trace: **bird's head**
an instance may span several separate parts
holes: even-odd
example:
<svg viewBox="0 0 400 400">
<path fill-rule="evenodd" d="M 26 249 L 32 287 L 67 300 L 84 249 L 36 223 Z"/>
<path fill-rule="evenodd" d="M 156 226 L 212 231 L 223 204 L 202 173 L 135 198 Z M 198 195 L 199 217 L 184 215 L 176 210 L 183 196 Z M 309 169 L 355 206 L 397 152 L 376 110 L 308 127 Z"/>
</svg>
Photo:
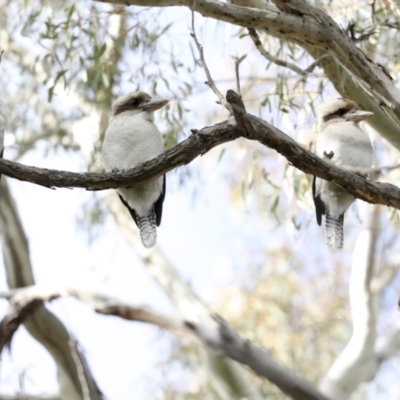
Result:
<svg viewBox="0 0 400 400">
<path fill-rule="evenodd" d="M 170 100 L 153 100 L 150 95 L 144 92 L 135 91 L 137 92 L 131 92 L 119 98 L 113 103 L 112 108 L 112 115 L 116 116 L 123 113 L 129 112 L 129 115 L 133 116 L 142 113 L 146 113 L 148 118 L 147 119 L 153 120 L 153 112 L 159 109 L 167 104 Z"/>
<path fill-rule="evenodd" d="M 325 102 L 319 105 L 317 112 L 318 122 L 318 128 L 320 132 L 327 123 L 347 121 L 357 123 L 367 118 L 374 113 L 367 111 L 359 110 L 356 104 L 352 101 L 348 99 L 341 98 L 337 99 L 333 99 Z"/>
</svg>

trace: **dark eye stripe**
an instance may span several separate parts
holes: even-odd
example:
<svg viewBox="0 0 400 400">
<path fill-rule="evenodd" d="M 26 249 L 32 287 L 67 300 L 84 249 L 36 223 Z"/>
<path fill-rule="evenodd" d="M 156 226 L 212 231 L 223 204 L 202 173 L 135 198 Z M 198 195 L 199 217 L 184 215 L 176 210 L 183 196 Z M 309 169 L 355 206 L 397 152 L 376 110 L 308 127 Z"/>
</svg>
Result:
<svg viewBox="0 0 400 400">
<path fill-rule="evenodd" d="M 347 111 L 348 113 L 348 109 L 344 108 L 339 109 L 337 112 L 333 113 L 334 114 L 342 116 L 342 115 L 346 114 Z"/>
<path fill-rule="evenodd" d="M 115 109 L 114 115 L 117 115 L 122 113 L 126 111 L 138 109 L 139 108 L 141 104 L 146 103 L 146 102 L 151 100 L 151 96 L 148 94 L 144 92 L 136 92 L 130 94 L 133 96 L 126 96 L 123 98 L 118 99 L 120 100 L 124 99 L 124 103 L 116 104 L 113 105 L 114 111 Z M 125 99 L 127 97 L 129 98 Z"/>
<path fill-rule="evenodd" d="M 117 108 L 114 115 L 117 115 L 123 113 L 123 112 L 132 110 L 137 109 L 140 103 L 139 100 L 137 104 L 132 104 L 132 101 L 128 102 L 129 103 L 124 104 Z"/>
<path fill-rule="evenodd" d="M 136 99 L 132 99 L 131 101 L 130 99 L 129 105 L 134 106 L 138 106 L 141 102 L 140 100 Z"/>
<path fill-rule="evenodd" d="M 355 112 L 356 108 L 343 107 L 339 109 L 338 110 L 323 117 L 323 121 L 326 122 L 332 119 L 339 117 L 341 117 L 347 113 L 354 110 Z"/>
</svg>

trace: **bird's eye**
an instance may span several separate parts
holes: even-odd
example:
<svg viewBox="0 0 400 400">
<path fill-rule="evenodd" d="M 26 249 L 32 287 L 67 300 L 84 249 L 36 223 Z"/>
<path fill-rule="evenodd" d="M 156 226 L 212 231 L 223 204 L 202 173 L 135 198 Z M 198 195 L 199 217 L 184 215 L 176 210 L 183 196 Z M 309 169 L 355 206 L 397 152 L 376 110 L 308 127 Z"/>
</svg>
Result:
<svg viewBox="0 0 400 400">
<path fill-rule="evenodd" d="M 140 100 L 134 99 L 132 101 L 131 99 L 130 105 L 133 106 L 138 106 L 140 102 L 138 101 Z"/>
<path fill-rule="evenodd" d="M 348 110 L 344 108 L 342 108 L 338 110 L 337 113 L 338 115 L 342 115 L 346 114 L 346 113 Z"/>
</svg>

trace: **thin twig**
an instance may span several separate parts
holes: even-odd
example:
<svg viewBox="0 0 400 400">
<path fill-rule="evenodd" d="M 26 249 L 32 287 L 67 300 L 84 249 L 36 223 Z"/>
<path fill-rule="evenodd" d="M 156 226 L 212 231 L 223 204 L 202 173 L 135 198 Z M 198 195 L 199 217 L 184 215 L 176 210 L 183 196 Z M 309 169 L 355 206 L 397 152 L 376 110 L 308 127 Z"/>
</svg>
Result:
<svg viewBox="0 0 400 400">
<path fill-rule="evenodd" d="M 269 61 L 275 64 L 289 69 L 295 72 L 300 75 L 306 75 L 311 73 L 322 61 L 331 56 L 329 53 L 323 55 L 313 62 L 310 66 L 305 69 L 300 68 L 295 64 L 290 62 L 284 61 L 274 56 L 268 52 L 262 44 L 258 35 L 255 29 L 248 28 L 248 32 L 260 54 Z"/>
<path fill-rule="evenodd" d="M 225 97 L 223 95 L 219 90 L 215 84 L 213 80 L 207 65 L 204 57 L 203 46 L 199 42 L 196 35 L 195 30 L 195 18 L 194 11 L 196 7 L 196 1 L 194 1 L 193 6 L 191 11 L 192 13 L 192 18 L 191 22 L 192 26 L 192 31 L 190 35 L 193 39 L 195 43 L 199 53 L 199 60 L 202 67 L 205 72 L 207 79 L 206 83 L 214 93 L 215 93 L 219 100 L 217 103 L 222 105 L 232 114 L 231 106 L 226 101 Z"/>
<path fill-rule="evenodd" d="M 234 62 L 235 68 L 236 87 L 237 93 L 241 96 L 240 79 L 239 74 L 239 61 L 238 57 L 232 56 L 231 56 Z"/>
<path fill-rule="evenodd" d="M 331 54 L 327 53 L 326 53 L 319 57 L 305 69 L 303 70 L 305 74 L 309 74 L 313 72 L 316 67 L 317 67 L 325 60 L 332 57 Z"/>
<path fill-rule="evenodd" d="M 0 53 L 0 65 L 2 61 L 2 55 L 3 57 L 4 50 L 1 50 Z"/>
</svg>

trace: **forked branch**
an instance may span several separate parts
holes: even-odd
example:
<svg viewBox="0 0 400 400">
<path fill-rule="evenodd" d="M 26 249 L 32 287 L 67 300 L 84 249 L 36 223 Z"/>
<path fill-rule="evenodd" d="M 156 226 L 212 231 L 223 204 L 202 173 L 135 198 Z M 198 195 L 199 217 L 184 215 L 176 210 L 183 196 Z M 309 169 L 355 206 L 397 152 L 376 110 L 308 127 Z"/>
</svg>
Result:
<svg viewBox="0 0 400 400">
<path fill-rule="evenodd" d="M 149 323 L 177 334 L 184 335 L 198 340 L 222 356 L 230 358 L 249 367 L 259 375 L 268 379 L 295 400 L 328 400 L 312 384 L 285 367 L 278 364 L 266 350 L 243 338 L 237 333 L 219 316 L 214 316 L 217 323 L 217 329 L 212 329 L 201 324 L 189 321 L 183 321 L 174 317 L 163 314 L 148 307 L 139 307 L 124 303 L 116 299 L 100 294 L 68 288 L 52 289 L 35 286 L 4 293 L 0 293 L 0 297 L 8 299 L 10 304 L 9 310 L 0 324 L 0 352 L 5 344 L 10 342 L 12 336 L 24 319 L 40 305 L 47 301 L 53 300 L 63 296 L 72 296 L 93 306 L 96 312 L 106 315 L 113 315 L 129 320 Z"/>
</svg>

